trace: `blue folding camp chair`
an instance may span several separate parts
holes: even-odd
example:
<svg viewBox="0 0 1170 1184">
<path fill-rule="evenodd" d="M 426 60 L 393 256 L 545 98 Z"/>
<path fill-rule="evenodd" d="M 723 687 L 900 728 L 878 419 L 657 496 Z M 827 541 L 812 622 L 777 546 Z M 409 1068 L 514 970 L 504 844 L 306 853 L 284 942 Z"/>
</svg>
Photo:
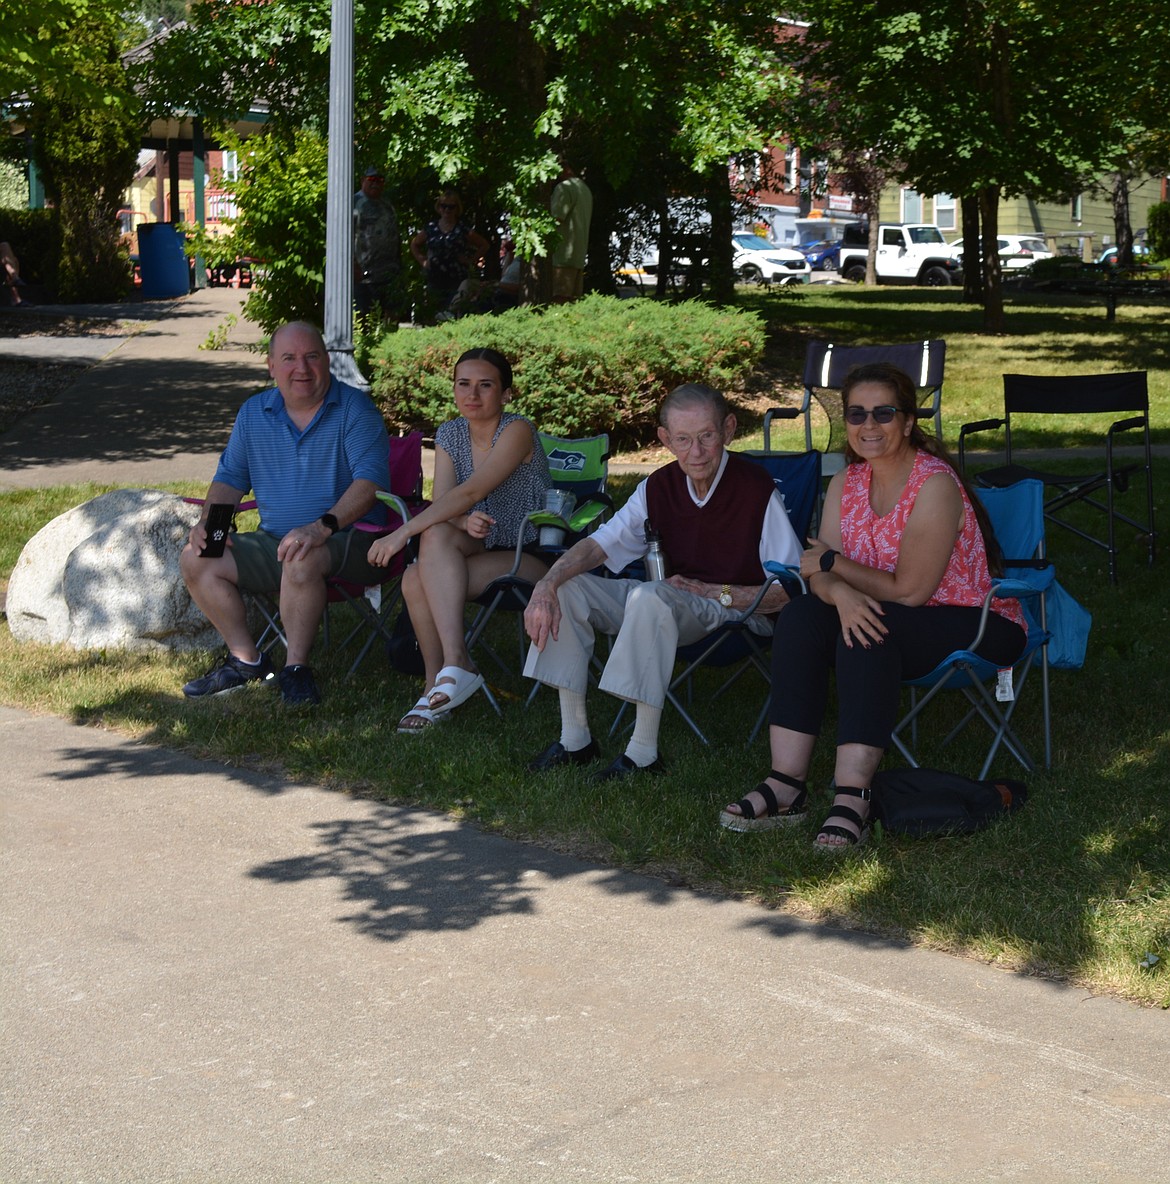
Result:
<svg viewBox="0 0 1170 1184">
<path fill-rule="evenodd" d="M 911 765 L 917 767 L 918 724 L 924 710 L 942 690 L 957 690 L 965 696 L 971 708 L 941 742 L 943 748 L 978 717 L 991 730 L 992 740 L 978 777 L 984 779 L 1002 745 L 1030 772 L 1037 764 L 1013 726 L 1013 719 L 1034 665 L 1039 658 L 1041 683 L 1044 767 L 1051 768 L 1051 716 L 1049 690 L 1049 646 L 1052 636 L 1048 628 L 1047 597 L 1055 585 L 1055 569 L 1046 558 L 1042 481 L 1026 480 L 1007 487 L 977 491 L 989 515 L 1004 558 L 1005 577 L 996 580 L 983 608 L 978 630 L 966 648 L 953 652 L 926 676 L 906 682 L 911 694 L 911 708 L 893 730 L 892 742 Z M 974 652 L 982 638 L 993 597 L 1019 599 L 1027 622 L 1027 644 L 1008 675 Z M 1010 698 L 1004 696 L 1004 687 L 1010 687 Z"/>
</svg>

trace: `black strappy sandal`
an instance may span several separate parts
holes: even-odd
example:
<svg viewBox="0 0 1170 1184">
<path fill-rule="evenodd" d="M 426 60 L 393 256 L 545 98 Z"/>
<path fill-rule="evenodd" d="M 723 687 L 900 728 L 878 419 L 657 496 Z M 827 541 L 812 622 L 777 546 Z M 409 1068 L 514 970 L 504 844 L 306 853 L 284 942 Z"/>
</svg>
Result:
<svg viewBox="0 0 1170 1184">
<path fill-rule="evenodd" d="M 752 790 L 764 799 L 767 814 L 759 818 L 747 795 L 736 804 L 741 813 L 735 814 L 726 809 L 721 812 L 719 820 L 721 826 L 736 832 L 746 832 L 770 829 L 790 825 L 799 821 L 806 816 L 807 794 L 806 783 L 772 769 L 769 774 L 772 778 L 799 790 L 796 798 L 786 806 L 781 806 L 772 788 L 764 780 Z"/>
<path fill-rule="evenodd" d="M 817 836 L 827 835 L 845 838 L 844 844 L 830 844 L 814 841 L 814 847 L 820 850 L 838 852 L 863 845 L 869 837 L 871 829 L 870 822 L 849 806 L 834 804 L 828 817 L 819 830 Z M 869 803 L 872 797 L 870 788 L 860 788 L 837 786 L 834 790 L 835 795 L 848 795 Z M 834 824 L 833 819 L 841 819 L 852 823 L 857 827 L 858 833 L 854 833 L 841 826 Z"/>
</svg>

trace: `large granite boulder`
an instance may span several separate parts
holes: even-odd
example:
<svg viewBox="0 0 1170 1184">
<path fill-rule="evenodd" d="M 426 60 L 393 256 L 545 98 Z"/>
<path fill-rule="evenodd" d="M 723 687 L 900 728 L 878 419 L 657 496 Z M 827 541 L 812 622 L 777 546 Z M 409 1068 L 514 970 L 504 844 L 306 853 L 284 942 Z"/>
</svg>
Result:
<svg viewBox="0 0 1170 1184">
<path fill-rule="evenodd" d="M 76 507 L 50 522 L 26 544 L 12 573 L 8 589 L 6 611 L 11 632 L 17 640 L 68 644 L 78 649 L 106 648 L 136 650 L 213 648 L 222 643 L 189 596 L 179 571 L 179 555 L 201 509 L 162 491 L 126 489 L 108 493 Z"/>
</svg>

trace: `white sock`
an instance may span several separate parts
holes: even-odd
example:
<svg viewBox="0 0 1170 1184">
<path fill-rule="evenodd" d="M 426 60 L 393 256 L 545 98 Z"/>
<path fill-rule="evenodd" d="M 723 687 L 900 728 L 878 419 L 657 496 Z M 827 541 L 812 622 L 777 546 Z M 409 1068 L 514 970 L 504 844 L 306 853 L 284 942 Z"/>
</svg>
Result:
<svg viewBox="0 0 1170 1184">
<path fill-rule="evenodd" d="M 560 742 L 567 751 L 576 752 L 588 746 L 592 739 L 589 727 L 585 694 L 558 687 L 562 725 Z"/>
<path fill-rule="evenodd" d="M 625 755 L 641 768 L 653 763 L 658 757 L 657 741 L 662 713 L 662 709 L 653 707 L 645 703 L 637 702 L 636 707 L 635 724 L 632 736 L 625 750 Z"/>
</svg>

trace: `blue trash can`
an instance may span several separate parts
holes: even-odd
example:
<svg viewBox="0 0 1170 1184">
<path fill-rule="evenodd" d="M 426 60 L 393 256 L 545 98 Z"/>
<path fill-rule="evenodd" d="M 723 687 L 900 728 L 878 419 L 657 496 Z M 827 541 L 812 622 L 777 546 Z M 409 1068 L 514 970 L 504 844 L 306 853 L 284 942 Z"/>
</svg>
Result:
<svg viewBox="0 0 1170 1184">
<path fill-rule="evenodd" d="M 141 295 L 145 298 L 169 298 L 188 294 L 190 289 L 189 266 L 183 247 L 182 237 L 174 223 L 142 223 L 138 228 L 139 257 L 141 280 Z"/>
</svg>

